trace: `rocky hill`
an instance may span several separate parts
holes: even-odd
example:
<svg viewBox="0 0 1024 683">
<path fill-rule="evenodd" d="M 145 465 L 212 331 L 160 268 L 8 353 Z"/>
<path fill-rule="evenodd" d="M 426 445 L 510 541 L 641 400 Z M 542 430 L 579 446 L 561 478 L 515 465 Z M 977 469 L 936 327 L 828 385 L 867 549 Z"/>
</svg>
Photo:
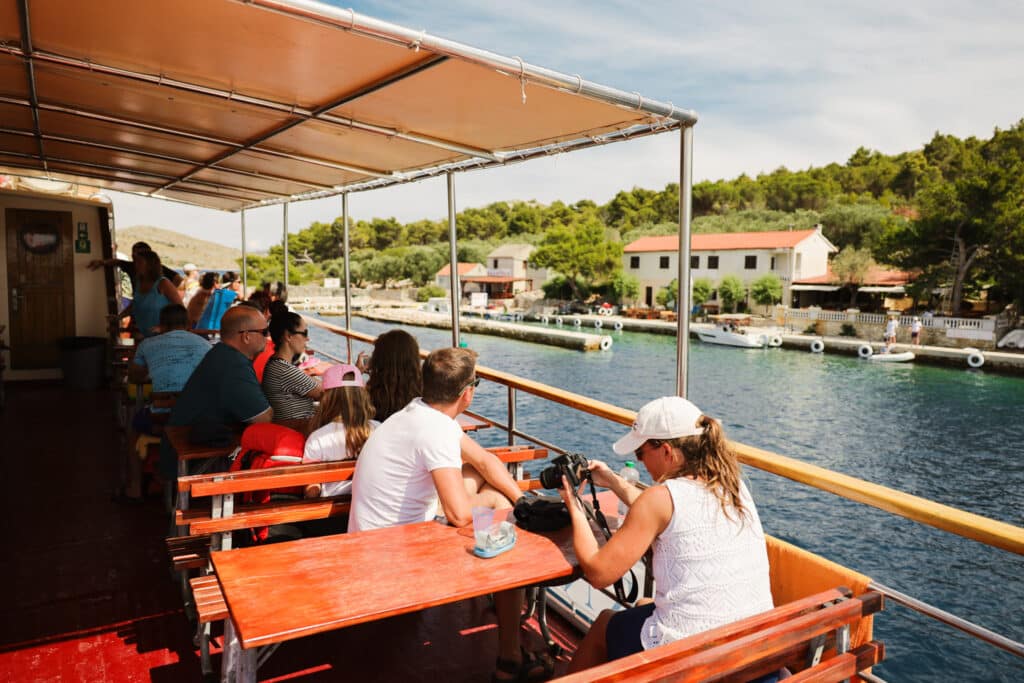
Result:
<svg viewBox="0 0 1024 683">
<path fill-rule="evenodd" d="M 148 226 L 134 226 L 117 231 L 119 250 L 127 254 L 132 243 L 139 241 L 147 242 L 160 256 L 163 263 L 171 267 L 180 267 L 186 263 L 193 262 L 201 269 L 238 269 L 242 251 L 216 243 L 185 235 L 174 231 Z"/>
</svg>

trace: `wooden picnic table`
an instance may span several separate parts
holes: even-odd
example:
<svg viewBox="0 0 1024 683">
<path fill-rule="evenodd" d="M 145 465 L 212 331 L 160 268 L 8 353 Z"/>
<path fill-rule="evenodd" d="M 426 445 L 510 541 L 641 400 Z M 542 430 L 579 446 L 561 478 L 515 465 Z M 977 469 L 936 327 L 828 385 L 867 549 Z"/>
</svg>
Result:
<svg viewBox="0 0 1024 683">
<path fill-rule="evenodd" d="M 225 633 L 225 672 L 227 679 L 255 680 L 256 648 L 273 645 L 292 639 L 497 592 L 575 576 L 578 572 L 569 529 L 545 535 L 518 529 L 516 547 L 495 558 L 481 559 L 471 553 L 474 541 L 471 527 L 460 529 L 434 521 L 213 553 L 211 557 L 230 614 Z"/>
</svg>

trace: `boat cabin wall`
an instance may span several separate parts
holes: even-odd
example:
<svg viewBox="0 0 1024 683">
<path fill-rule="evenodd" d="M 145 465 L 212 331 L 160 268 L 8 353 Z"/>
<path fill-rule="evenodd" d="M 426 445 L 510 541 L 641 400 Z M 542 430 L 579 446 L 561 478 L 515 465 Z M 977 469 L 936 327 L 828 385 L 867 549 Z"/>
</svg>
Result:
<svg viewBox="0 0 1024 683">
<path fill-rule="evenodd" d="M 0 337 L 6 345 L 28 347 L 28 356 L 15 347 L 3 352 L 6 362 L 3 380 L 60 379 L 61 372 L 56 361 L 55 338 L 59 336 L 106 337 L 107 287 L 104 268 L 92 271 L 87 268 L 89 261 L 111 257 L 106 221 L 110 206 L 93 201 L 54 197 L 32 193 L 0 191 L 0 293 L 0 326 L 6 327 Z M 53 260 L 59 250 L 64 277 L 52 278 L 35 288 L 18 285 L 40 277 L 19 272 L 19 258 L 36 258 L 24 248 L 19 249 L 18 240 L 44 252 L 50 248 L 46 225 L 60 225 L 60 239 L 54 252 L 38 258 Z M 73 299 L 73 306 L 62 314 L 53 312 L 60 298 L 66 295 Z M 34 223 L 33 216 L 41 218 L 39 223 Z M 20 306 L 24 315 L 16 314 Z"/>
</svg>

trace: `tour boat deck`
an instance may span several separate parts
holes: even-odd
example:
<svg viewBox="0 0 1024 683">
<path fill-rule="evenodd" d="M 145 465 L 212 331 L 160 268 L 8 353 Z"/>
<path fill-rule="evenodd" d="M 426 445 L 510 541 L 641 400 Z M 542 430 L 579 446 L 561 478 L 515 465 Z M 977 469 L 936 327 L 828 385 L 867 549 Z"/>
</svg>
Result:
<svg viewBox="0 0 1024 683">
<path fill-rule="evenodd" d="M 193 629 L 185 615 L 177 581 L 171 577 L 164 540 L 168 520 L 156 498 L 138 506 L 110 500 L 117 473 L 114 393 L 110 392 L 70 392 L 56 384 L 17 383 L 10 385 L 6 408 L 0 412 L 0 433 L 4 434 L 5 456 L 3 461 L 5 540 L 0 566 L 6 589 L 0 628 L 0 681 L 182 681 L 202 679 L 198 651 L 192 644 Z M 497 644 L 493 612 L 484 597 L 285 643 L 260 670 L 259 680 L 337 680 L 341 671 L 357 680 L 487 680 L 493 670 Z M 579 634 L 549 613 L 552 633 L 569 652 Z M 527 624 L 535 643 L 539 643 L 535 622 Z M 212 662 L 219 667 L 219 646 Z"/>
</svg>

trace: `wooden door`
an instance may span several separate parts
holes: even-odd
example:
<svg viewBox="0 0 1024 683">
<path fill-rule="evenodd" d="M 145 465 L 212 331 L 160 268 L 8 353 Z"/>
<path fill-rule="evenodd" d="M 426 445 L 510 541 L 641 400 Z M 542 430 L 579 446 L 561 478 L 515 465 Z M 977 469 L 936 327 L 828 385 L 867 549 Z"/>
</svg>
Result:
<svg viewBox="0 0 1024 683">
<path fill-rule="evenodd" d="M 7 209 L 5 213 L 11 369 L 55 368 L 59 366 L 57 339 L 75 334 L 75 318 L 72 217 L 70 212 Z"/>
</svg>

